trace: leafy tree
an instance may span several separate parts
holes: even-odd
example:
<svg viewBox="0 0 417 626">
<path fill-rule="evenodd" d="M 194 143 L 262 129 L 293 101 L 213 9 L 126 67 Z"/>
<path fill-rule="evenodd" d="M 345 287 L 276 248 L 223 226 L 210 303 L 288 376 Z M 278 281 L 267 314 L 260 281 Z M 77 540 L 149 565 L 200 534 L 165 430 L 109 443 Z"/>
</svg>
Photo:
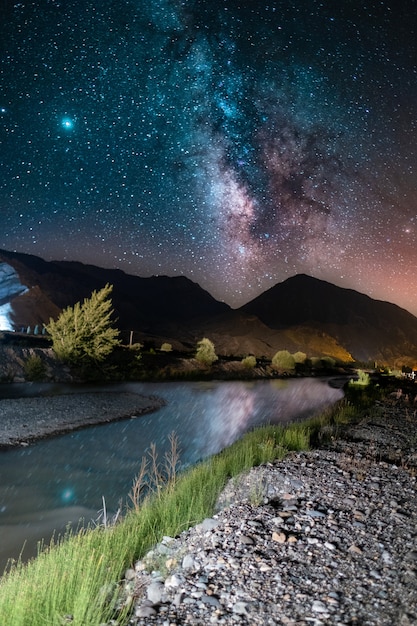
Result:
<svg viewBox="0 0 417 626">
<path fill-rule="evenodd" d="M 214 344 L 208 338 L 204 338 L 198 342 L 197 346 L 196 359 L 200 362 L 204 364 L 209 366 L 213 363 L 218 360 L 215 350 Z"/>
<path fill-rule="evenodd" d="M 118 337 L 119 331 L 113 328 L 111 318 L 113 313 L 110 295 L 113 289 L 112 285 L 107 284 L 101 291 L 94 291 L 89 299 L 85 299 L 83 303 L 77 303 L 64 309 L 56 321 L 51 319 L 46 328 L 52 339 L 54 351 L 59 358 L 71 364 L 78 364 L 91 361 L 96 362 L 103 361 L 119 343 Z"/>
<path fill-rule="evenodd" d="M 273 357 L 271 364 L 274 369 L 281 373 L 293 371 L 295 368 L 295 360 L 293 355 L 287 350 L 278 351 Z"/>
</svg>

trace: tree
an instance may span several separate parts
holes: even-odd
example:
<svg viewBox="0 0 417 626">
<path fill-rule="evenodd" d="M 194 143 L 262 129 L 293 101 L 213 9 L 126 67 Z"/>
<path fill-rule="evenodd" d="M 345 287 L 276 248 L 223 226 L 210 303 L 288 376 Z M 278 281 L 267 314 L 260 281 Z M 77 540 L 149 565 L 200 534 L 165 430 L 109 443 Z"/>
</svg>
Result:
<svg viewBox="0 0 417 626">
<path fill-rule="evenodd" d="M 294 371 L 295 367 L 295 360 L 293 355 L 287 350 L 278 351 L 273 357 L 271 364 L 274 369 L 281 373 Z"/>
<path fill-rule="evenodd" d="M 208 338 L 204 338 L 198 342 L 197 346 L 196 359 L 200 362 L 206 365 L 210 366 L 214 362 L 218 360 L 215 350 L 214 344 Z"/>
<path fill-rule="evenodd" d="M 77 303 L 64 309 L 55 322 L 52 318 L 46 328 L 52 339 L 54 351 L 59 358 L 71 364 L 78 364 L 88 362 L 99 362 L 109 355 L 119 343 L 118 337 L 119 331 L 113 328 L 111 318 L 113 313 L 110 295 L 113 289 L 112 285 L 107 284 L 101 291 L 94 291 L 89 299 L 85 299 L 83 304 Z"/>
</svg>

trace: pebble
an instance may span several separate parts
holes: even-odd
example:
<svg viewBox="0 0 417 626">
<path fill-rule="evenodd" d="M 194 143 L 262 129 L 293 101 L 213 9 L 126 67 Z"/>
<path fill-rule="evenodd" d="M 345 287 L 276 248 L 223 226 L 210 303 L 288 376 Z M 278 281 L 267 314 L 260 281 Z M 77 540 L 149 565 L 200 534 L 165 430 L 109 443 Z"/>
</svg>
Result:
<svg viewBox="0 0 417 626">
<path fill-rule="evenodd" d="M 208 624 L 254 626 L 284 625 L 289 626 L 417 626 L 417 471 L 398 462 L 399 439 L 404 444 L 404 431 L 416 440 L 417 419 L 404 425 L 399 419 L 398 406 L 385 411 L 384 421 L 377 433 L 378 448 L 362 438 L 376 427 L 365 429 L 363 425 L 353 427 L 325 448 L 290 455 L 283 460 L 252 469 L 238 480 L 231 480 L 220 497 L 215 515 L 176 537 L 162 542 L 169 550 L 171 570 L 164 574 L 166 580 L 155 580 L 146 568 L 146 557 L 126 572 L 126 586 L 131 589 L 133 575 L 137 581 L 129 626 L 174 625 L 204 626 Z M 256 506 L 251 499 L 254 486 L 265 485 L 266 498 Z M 387 437 L 396 439 L 394 447 Z"/>
</svg>

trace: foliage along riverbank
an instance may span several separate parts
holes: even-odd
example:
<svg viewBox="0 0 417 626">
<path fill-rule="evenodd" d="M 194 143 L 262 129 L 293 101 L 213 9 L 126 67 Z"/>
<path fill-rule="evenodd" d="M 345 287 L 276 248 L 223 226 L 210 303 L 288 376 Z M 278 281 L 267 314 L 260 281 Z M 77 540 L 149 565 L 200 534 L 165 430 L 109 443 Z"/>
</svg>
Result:
<svg viewBox="0 0 417 626">
<path fill-rule="evenodd" d="M 132 381 L 187 381 L 219 379 L 220 380 L 248 380 L 289 376 L 319 376 L 345 374 L 349 375 L 354 370 L 355 364 L 351 362 L 342 363 L 328 356 L 308 358 L 303 352 L 296 355 L 285 354 L 290 360 L 289 369 L 265 357 L 216 355 L 216 359 L 210 363 L 199 360 L 196 356 L 196 349 L 184 352 L 173 349 L 170 344 L 165 344 L 158 349 L 149 344 L 143 345 L 137 344 L 116 346 L 112 353 L 101 362 L 80 362 L 76 365 L 66 363 L 58 358 L 51 346 L 51 340 L 45 336 L 29 336 L 5 332 L 0 334 L 0 383 L 23 382 L 109 382 Z M 298 360 L 294 361 L 294 355 Z"/>
<path fill-rule="evenodd" d="M 147 479 L 140 474 L 132 491 L 133 508 L 125 513 L 122 521 L 109 528 L 104 515 L 101 527 L 83 531 L 41 551 L 38 557 L 28 564 L 13 564 L 0 582 L 0 622 L 17 626 L 60 625 L 68 623 L 79 625 L 126 624 L 131 606 L 124 596 L 120 596 L 120 583 L 126 569 L 142 556 L 165 535 L 174 536 L 212 514 L 214 505 L 227 480 L 254 466 L 283 457 L 290 450 L 307 449 L 312 441 L 318 441 L 322 435 L 336 432 L 339 424 L 353 419 L 359 409 L 343 400 L 324 414 L 308 421 L 283 427 L 263 427 L 249 433 L 236 443 L 219 454 L 182 474 L 177 472 L 177 459 L 175 455 L 165 460 L 161 469 L 155 457 L 149 459 L 152 491 L 141 503 L 137 497 Z M 161 487 L 161 479 L 164 474 L 168 481 Z"/>
</svg>

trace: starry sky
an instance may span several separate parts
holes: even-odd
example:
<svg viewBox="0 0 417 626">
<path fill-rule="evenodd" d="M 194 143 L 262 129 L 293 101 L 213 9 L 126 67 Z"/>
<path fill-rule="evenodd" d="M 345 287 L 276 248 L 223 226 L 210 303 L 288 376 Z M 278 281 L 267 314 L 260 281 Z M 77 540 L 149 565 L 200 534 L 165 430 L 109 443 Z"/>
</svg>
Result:
<svg viewBox="0 0 417 626">
<path fill-rule="evenodd" d="M 417 10 L 416 0 L 278 0 L 21 0 L 0 0 L 0 248 L 34 254 L 48 260 L 77 260 L 140 275 L 185 275 L 235 308 L 289 277 L 302 272 L 398 304 L 417 315 Z"/>
</svg>

